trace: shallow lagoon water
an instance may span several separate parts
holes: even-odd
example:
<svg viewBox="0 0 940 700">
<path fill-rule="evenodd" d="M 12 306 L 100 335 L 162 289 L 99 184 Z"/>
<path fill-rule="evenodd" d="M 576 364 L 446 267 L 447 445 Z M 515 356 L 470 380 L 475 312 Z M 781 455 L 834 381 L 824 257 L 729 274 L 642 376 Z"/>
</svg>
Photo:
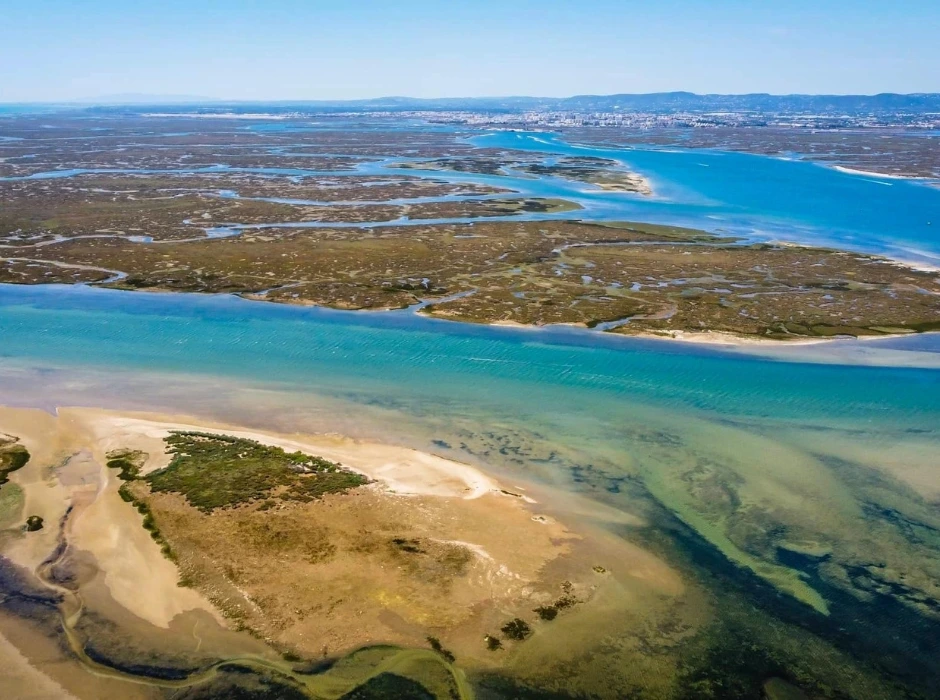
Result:
<svg viewBox="0 0 940 700">
<path fill-rule="evenodd" d="M 83 404 L 163 409 L 216 416 L 280 430 L 333 430 L 415 446 L 482 465 L 510 483 L 515 479 L 582 495 L 651 523 L 645 530 L 606 525 L 619 536 L 677 558 L 691 587 L 734 588 L 757 607 L 742 613 L 728 597 L 711 603 L 712 629 L 745 614 L 744 627 L 759 636 L 772 620 L 791 627 L 780 639 L 758 641 L 795 668 L 808 660 L 778 644 L 821 645 L 839 655 L 827 673 L 846 672 L 854 664 L 915 689 L 932 680 L 929 660 L 940 648 L 936 582 L 940 567 L 936 503 L 940 501 L 940 370 L 924 368 L 868 367 L 769 360 L 680 344 L 606 337 L 586 332 L 492 328 L 432 320 L 410 312 L 344 312 L 252 302 L 233 297 L 123 292 L 82 287 L 1 287 L 0 292 L 0 397 L 6 403 L 54 405 Z M 590 663 L 574 676 L 585 690 L 600 682 Z M 638 631 L 618 617 L 617 627 L 603 632 L 631 639 Z M 608 661 L 632 665 L 626 645 Z M 822 561 L 801 559 L 801 551 L 825 551 Z M 624 670 L 623 688 L 641 682 Z M 848 696 L 878 697 L 846 686 Z M 887 625 L 894 636 L 888 646 L 881 637 Z"/>
<path fill-rule="evenodd" d="M 620 338 L 579 331 L 513 329 L 462 324 L 432 319 L 409 312 L 348 312 L 250 302 L 236 297 L 122 292 L 84 287 L 0 285 L 0 327 L 4 340 L 0 356 L 81 365 L 216 374 L 247 380 L 290 382 L 310 388 L 393 381 L 399 392 L 457 397 L 461 389 L 500 399 L 499 382 L 530 384 L 546 389 L 581 393 L 584 398 L 645 401 L 679 408 L 799 418 L 852 418 L 885 412 L 894 420 L 929 425 L 940 413 L 940 374 L 929 369 L 887 367 L 867 368 L 763 361 L 707 347 Z M 918 346 L 935 343 L 936 335 L 913 339 Z"/>
<path fill-rule="evenodd" d="M 613 159 L 651 178 L 657 198 L 632 197 L 621 204 L 620 217 L 646 221 L 655 219 L 713 230 L 717 227 L 745 233 L 750 229 L 759 236 L 871 252 L 907 260 L 938 263 L 940 252 L 940 190 L 916 182 L 847 173 L 807 162 L 786 160 L 748 154 L 705 150 L 635 149 L 592 147 L 567 143 L 556 135 L 513 132 L 498 132 L 471 139 L 476 146 Z"/>
</svg>

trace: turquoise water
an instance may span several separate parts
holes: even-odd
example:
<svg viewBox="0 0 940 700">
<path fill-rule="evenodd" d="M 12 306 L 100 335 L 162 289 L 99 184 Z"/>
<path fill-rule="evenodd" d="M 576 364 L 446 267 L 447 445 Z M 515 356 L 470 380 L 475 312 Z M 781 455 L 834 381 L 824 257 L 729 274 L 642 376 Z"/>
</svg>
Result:
<svg viewBox="0 0 940 700">
<path fill-rule="evenodd" d="M 498 132 L 471 139 L 476 146 L 614 159 L 650 178 L 657 196 L 651 199 L 640 197 L 620 198 L 618 216 L 646 221 L 661 220 L 714 230 L 718 227 L 728 231 L 853 249 L 908 259 L 940 262 L 940 190 L 914 182 L 845 173 L 807 162 L 783 160 L 756 155 L 696 149 L 631 149 L 590 147 L 569 144 L 556 135 L 509 132 Z M 616 195 L 608 194 L 590 201 L 598 211 L 616 201 Z M 612 212 L 606 208 L 605 216 L 610 219 Z"/>
<path fill-rule="evenodd" d="M 437 321 L 409 312 L 348 312 L 257 303 L 226 296 L 141 294 L 80 287 L 21 287 L 4 285 L 0 287 L 0 357 L 85 365 L 215 374 L 249 380 L 291 382 L 310 389 L 392 382 L 400 393 L 458 399 L 461 393 L 482 394 L 490 403 L 511 398 L 521 384 L 534 393 L 562 391 L 589 403 L 603 399 L 637 401 L 719 413 L 801 418 L 885 419 L 933 429 L 940 414 L 940 372 L 924 369 L 858 367 L 774 362 L 724 354 L 719 351 L 563 330 L 514 330 Z"/>
</svg>

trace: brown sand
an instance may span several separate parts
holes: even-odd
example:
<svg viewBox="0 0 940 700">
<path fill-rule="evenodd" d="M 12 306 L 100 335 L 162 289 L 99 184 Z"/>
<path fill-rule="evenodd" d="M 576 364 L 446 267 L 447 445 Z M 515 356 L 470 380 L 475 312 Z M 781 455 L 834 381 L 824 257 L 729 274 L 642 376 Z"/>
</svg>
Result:
<svg viewBox="0 0 940 700">
<path fill-rule="evenodd" d="M 4 697 L 20 700 L 74 700 L 75 696 L 71 695 L 60 685 L 30 664 L 27 658 L 10 642 L 0 633 L 0 668 L 2 668 L 2 691 Z"/>
</svg>

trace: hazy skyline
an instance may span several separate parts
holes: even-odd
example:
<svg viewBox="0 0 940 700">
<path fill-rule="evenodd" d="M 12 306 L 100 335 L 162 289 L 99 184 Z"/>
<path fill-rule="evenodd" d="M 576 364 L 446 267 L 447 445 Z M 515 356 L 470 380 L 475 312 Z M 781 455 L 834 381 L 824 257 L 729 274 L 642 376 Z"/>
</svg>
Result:
<svg viewBox="0 0 940 700">
<path fill-rule="evenodd" d="M 709 3 L 669 0 L 655 4 L 624 1 L 514 0 L 441 3 L 435 0 L 402 0 L 397 3 L 282 0 L 185 3 L 174 0 L 142 6 L 116 1 L 4 0 L 0 36 L 0 102 L 64 101 L 127 93 L 189 95 L 238 100 L 291 99 L 351 99 L 395 95 L 421 97 L 523 95 L 556 96 L 685 90 L 702 93 L 859 93 L 940 91 L 940 52 L 936 48 L 940 3 L 911 0 L 890 4 L 863 0 L 797 1 L 771 4 L 722 0 Z"/>
</svg>

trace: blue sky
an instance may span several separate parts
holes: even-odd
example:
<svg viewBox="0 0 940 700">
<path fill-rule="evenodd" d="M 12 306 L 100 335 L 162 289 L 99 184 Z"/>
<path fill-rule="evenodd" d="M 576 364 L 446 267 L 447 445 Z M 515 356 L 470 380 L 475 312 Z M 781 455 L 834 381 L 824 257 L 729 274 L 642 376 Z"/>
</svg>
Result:
<svg viewBox="0 0 940 700">
<path fill-rule="evenodd" d="M 343 99 L 392 95 L 437 96 L 532 95 L 547 96 L 688 90 L 697 92 L 852 93 L 940 91 L 940 2 L 923 0 L 779 0 L 659 0 L 383 0 L 205 0 L 140 2 L 136 0 L 0 0 L 0 102 L 58 101 L 127 93 L 178 94 L 237 99 Z"/>
</svg>

